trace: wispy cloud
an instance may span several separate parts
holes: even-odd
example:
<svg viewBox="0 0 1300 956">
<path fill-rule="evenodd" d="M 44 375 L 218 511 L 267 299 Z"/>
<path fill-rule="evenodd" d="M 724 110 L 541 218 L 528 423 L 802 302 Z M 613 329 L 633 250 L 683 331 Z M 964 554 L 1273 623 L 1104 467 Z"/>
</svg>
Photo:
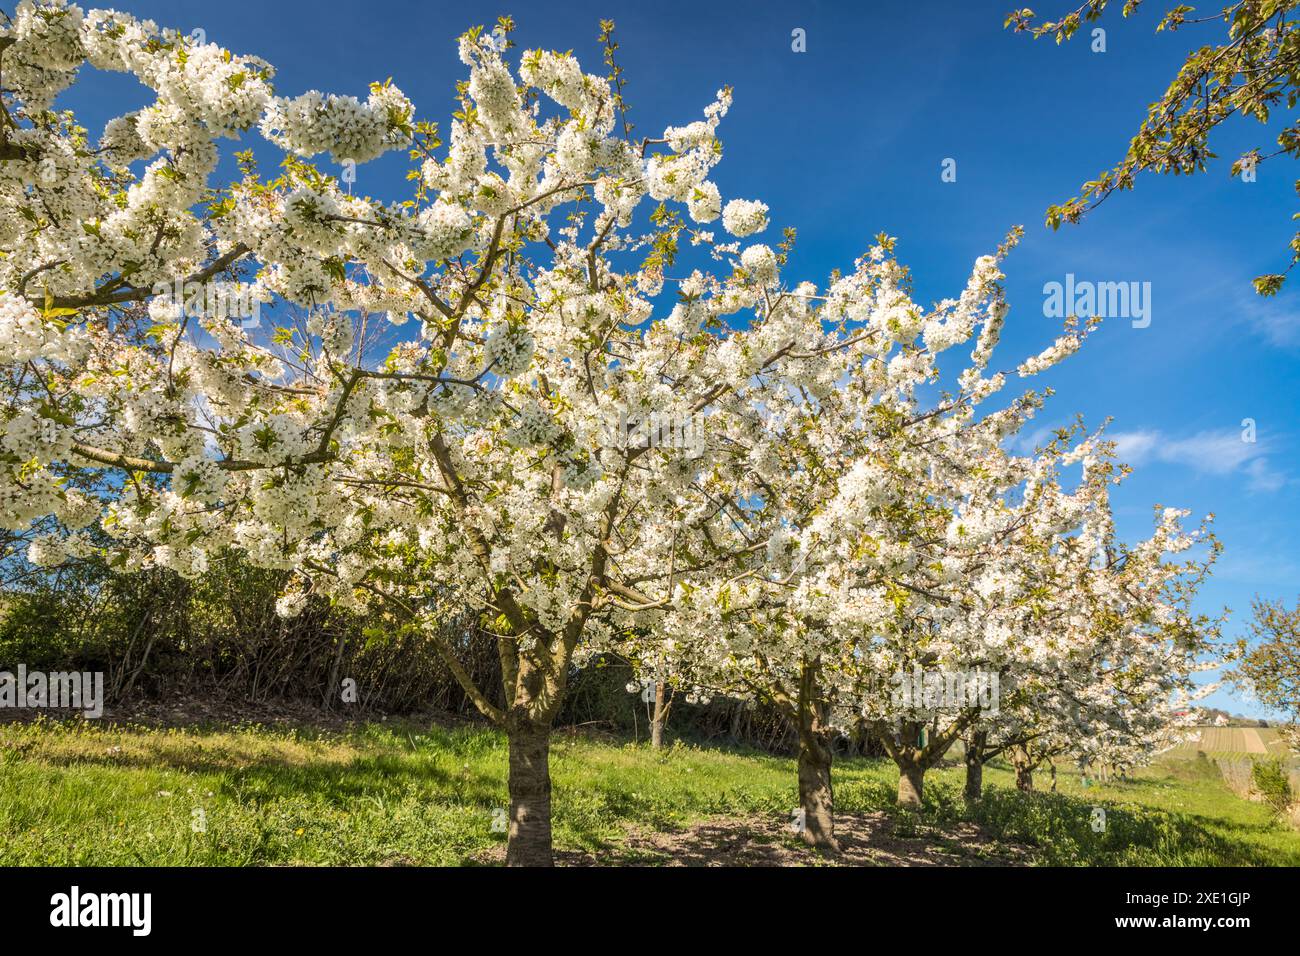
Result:
<svg viewBox="0 0 1300 956">
<path fill-rule="evenodd" d="M 1216 579 L 1233 581 L 1248 584 L 1253 592 L 1291 593 L 1295 582 L 1300 579 L 1300 564 L 1286 555 L 1286 544 L 1269 538 L 1259 549 L 1228 548 L 1216 566 L 1214 572 Z M 1234 606 L 1234 612 L 1241 612 L 1245 608 Z"/>
<path fill-rule="evenodd" d="M 1300 313 L 1291 300 L 1281 297 L 1265 298 L 1255 295 L 1238 298 L 1238 309 L 1241 318 L 1267 341 L 1274 346 L 1287 349 L 1300 349 Z"/>
<path fill-rule="evenodd" d="M 1171 437 L 1156 428 L 1110 434 L 1110 438 L 1115 441 L 1117 458 L 1135 467 L 1154 462 L 1186 467 L 1201 473 L 1222 476 L 1240 472 L 1246 476 L 1248 490 L 1262 492 L 1275 492 L 1289 482 L 1286 476 L 1273 468 L 1267 456 L 1267 449 L 1262 441 L 1247 441 L 1239 430 L 1205 431 L 1186 437 Z"/>
<path fill-rule="evenodd" d="M 1273 469 L 1268 463 L 1267 459 L 1262 457 L 1253 459 L 1247 463 L 1245 470 L 1249 477 L 1248 487 L 1252 490 L 1266 492 L 1272 492 L 1280 490 L 1289 481 L 1285 475 Z"/>
</svg>

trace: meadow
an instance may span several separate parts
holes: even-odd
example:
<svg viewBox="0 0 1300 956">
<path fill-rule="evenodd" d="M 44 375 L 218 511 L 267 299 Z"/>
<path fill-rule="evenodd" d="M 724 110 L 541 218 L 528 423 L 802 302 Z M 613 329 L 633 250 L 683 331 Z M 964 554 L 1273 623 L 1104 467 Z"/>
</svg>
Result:
<svg viewBox="0 0 1300 956">
<path fill-rule="evenodd" d="M 504 857 L 506 741 L 498 732 L 474 725 L 448 727 L 382 722 L 331 731 L 255 725 L 171 728 L 43 720 L 0 725 L 0 865 L 497 865 Z M 551 757 L 557 863 L 572 865 L 1270 865 L 1300 866 L 1300 833 L 1228 789 L 1211 759 L 1171 753 L 1129 779 L 1100 784 L 1060 771 L 1053 792 L 1018 793 L 1008 768 L 995 762 L 986 769 L 986 797 L 975 809 L 961 802 L 962 769 L 954 764 L 928 773 L 924 808 L 920 814 L 895 807 L 897 771 L 888 760 L 845 759 L 834 770 L 837 823 L 845 853 L 833 858 L 804 847 L 789 827 L 797 803 L 794 760 L 755 752 L 677 743 L 660 751 L 620 740 L 565 732 L 556 735 Z M 1050 776 L 1040 773 L 1038 787 L 1051 788 Z"/>
</svg>

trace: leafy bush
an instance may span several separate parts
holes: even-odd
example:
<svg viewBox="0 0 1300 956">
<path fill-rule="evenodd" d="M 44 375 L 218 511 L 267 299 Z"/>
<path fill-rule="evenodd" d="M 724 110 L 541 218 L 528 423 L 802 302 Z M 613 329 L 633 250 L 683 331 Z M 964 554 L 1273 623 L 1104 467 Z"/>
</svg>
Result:
<svg viewBox="0 0 1300 956">
<path fill-rule="evenodd" d="M 1287 772 L 1279 758 L 1254 761 L 1251 776 L 1254 788 L 1263 800 L 1277 815 L 1282 816 L 1288 813 L 1294 798 Z"/>
</svg>

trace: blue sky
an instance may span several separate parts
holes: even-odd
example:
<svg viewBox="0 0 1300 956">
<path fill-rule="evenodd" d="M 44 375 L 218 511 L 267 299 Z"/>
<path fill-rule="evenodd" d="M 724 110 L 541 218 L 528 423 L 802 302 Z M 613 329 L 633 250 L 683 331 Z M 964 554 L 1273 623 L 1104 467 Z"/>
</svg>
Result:
<svg viewBox="0 0 1300 956">
<path fill-rule="evenodd" d="M 1220 26 L 1156 35 L 1156 7 L 1130 20 L 1107 16 L 1106 53 L 1093 53 L 1085 33 L 1062 46 L 1002 30 L 1012 0 L 840 3 L 562 1 L 471 6 L 438 1 L 357 3 L 122 0 L 121 8 L 273 62 L 278 93 L 292 96 L 309 89 L 365 96 L 368 83 L 391 76 L 426 118 L 447 127 L 455 82 L 465 76 L 453 43 L 463 28 L 511 13 L 519 46 L 573 50 L 590 72 L 602 72 L 597 20 L 614 18 L 636 133 L 647 136 L 696 119 L 721 85 L 734 86 L 735 102 L 721 129 L 725 157 L 713 176 L 725 197 L 761 198 L 769 204 L 774 227 L 795 226 L 800 240 L 787 273 L 823 283 L 830 268 L 848 267 L 879 231 L 896 235 L 922 303 L 958 293 L 976 256 L 992 251 L 1011 226 L 1023 223 L 1027 236 L 1005 266 L 1012 309 L 1000 354 L 1004 366 L 1043 348 L 1060 325 L 1044 315 L 1044 283 L 1066 279 L 1151 283 L 1151 324 L 1144 329 L 1110 318 L 1081 351 L 1045 378 L 1056 392 L 1036 424 L 1055 427 L 1082 413 L 1090 426 L 1107 419 L 1136 472 L 1115 497 L 1121 532 L 1131 540 L 1148 532 L 1153 503 L 1212 513 L 1227 550 L 1201 601 L 1202 609 L 1233 608 L 1228 634 L 1244 633 L 1253 594 L 1294 602 L 1300 594 L 1300 282 L 1270 301 L 1254 296 L 1251 277 L 1283 268 L 1297 200 L 1285 158 L 1263 164 L 1253 184 L 1229 178 L 1228 163 L 1249 147 L 1270 145 L 1271 133 L 1251 121 L 1223 130 L 1213 144 L 1224 158 L 1201 177 L 1140 179 L 1136 191 L 1114 196 L 1077 226 L 1054 233 L 1042 225 L 1045 206 L 1076 195 L 1078 185 L 1118 161 L 1146 111 L 1193 46 L 1219 41 Z M 135 81 L 97 75 L 64 99 L 95 135 Z M 357 190 L 381 197 L 401 184 L 399 155 L 359 168 Z M 1256 706 L 1219 693 L 1209 703 L 1263 717 Z M 791 52 L 791 32 L 805 30 L 807 52 Z M 941 163 L 956 160 L 956 182 L 942 182 Z M 1246 418 L 1256 421 L 1257 442 L 1240 440 Z M 1068 5 L 1043 0 L 1040 14 Z"/>
</svg>

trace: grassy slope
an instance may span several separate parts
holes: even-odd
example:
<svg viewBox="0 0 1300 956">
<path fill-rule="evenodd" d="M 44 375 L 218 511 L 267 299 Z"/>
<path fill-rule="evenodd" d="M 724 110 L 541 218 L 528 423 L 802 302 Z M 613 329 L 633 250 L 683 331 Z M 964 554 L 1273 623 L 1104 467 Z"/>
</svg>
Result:
<svg viewBox="0 0 1300 956">
<path fill-rule="evenodd" d="M 491 831 L 494 810 L 505 806 L 506 752 L 500 735 L 477 728 L 419 730 L 381 724 L 332 734 L 246 728 L 215 730 L 167 730 L 45 723 L 0 725 L 0 864 L 112 865 L 123 864 L 461 864 L 483 859 L 503 838 Z M 1209 765 L 1193 760 L 1173 761 L 1145 772 L 1134 781 L 1084 789 L 1076 777 L 1058 779 L 1059 792 L 1028 799 L 1010 789 L 1010 774 L 995 765 L 985 773 L 990 793 L 977 819 L 993 836 L 1033 845 L 1033 859 L 1044 863 L 1300 865 L 1300 835 L 1272 824 L 1265 808 L 1232 797 Z M 787 817 L 796 800 L 793 760 L 679 746 L 657 755 L 641 747 L 557 735 L 552 755 L 557 845 L 629 860 L 622 847 L 628 826 L 657 830 L 679 827 L 716 815 Z M 962 818 L 960 768 L 938 770 L 927 777 L 927 812 L 919 819 L 893 809 L 897 773 L 889 763 L 857 760 L 835 767 L 837 808 L 841 813 L 886 811 L 895 836 L 933 837 Z M 1094 834 L 1089 823 L 1094 804 L 1107 808 L 1107 831 Z M 206 833 L 193 833 L 194 808 L 204 809 Z"/>
</svg>

